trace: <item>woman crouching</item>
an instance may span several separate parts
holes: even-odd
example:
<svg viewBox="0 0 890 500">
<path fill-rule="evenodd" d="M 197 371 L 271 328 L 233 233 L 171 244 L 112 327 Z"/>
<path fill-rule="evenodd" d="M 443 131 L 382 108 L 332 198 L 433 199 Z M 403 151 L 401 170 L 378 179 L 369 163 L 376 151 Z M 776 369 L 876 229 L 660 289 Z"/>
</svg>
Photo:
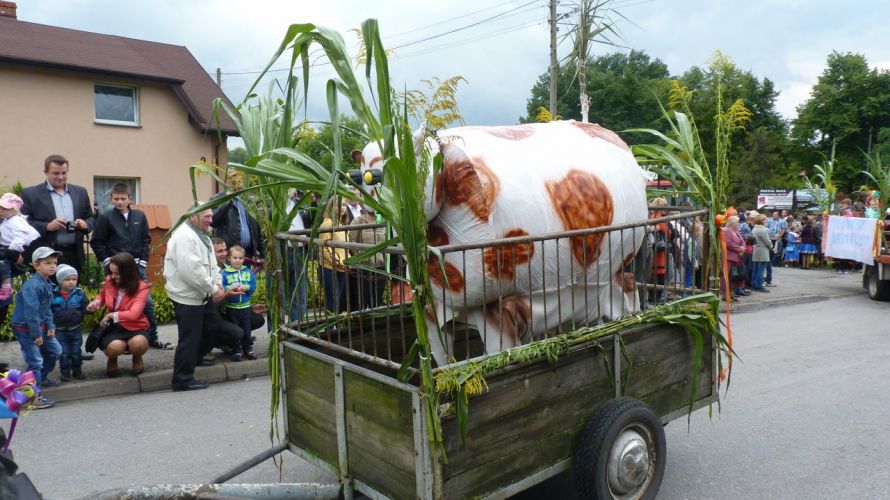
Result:
<svg viewBox="0 0 890 500">
<path fill-rule="evenodd" d="M 109 266 L 110 273 L 96 299 L 88 305 L 87 310 L 93 312 L 104 306 L 108 311 L 99 323 L 108 328 L 99 341 L 99 347 L 107 356 L 106 374 L 109 378 L 118 376 L 118 357 L 126 352 L 132 353 L 132 375 L 136 376 L 144 372 L 144 363 L 142 357 L 149 347 L 147 333 L 149 322 L 143 311 L 150 293 L 148 285 L 141 281 L 139 276 L 134 258 L 128 253 L 118 253 L 111 258 Z"/>
</svg>

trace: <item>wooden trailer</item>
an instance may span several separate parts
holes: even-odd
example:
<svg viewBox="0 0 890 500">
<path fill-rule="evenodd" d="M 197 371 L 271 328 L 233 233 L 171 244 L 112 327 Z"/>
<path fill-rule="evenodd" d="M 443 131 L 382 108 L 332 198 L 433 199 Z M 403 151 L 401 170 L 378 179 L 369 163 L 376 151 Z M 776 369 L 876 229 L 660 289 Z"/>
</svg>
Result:
<svg viewBox="0 0 890 500">
<path fill-rule="evenodd" d="M 282 328 L 281 364 L 287 447 L 294 453 L 339 477 L 346 499 L 356 490 L 372 498 L 506 498 L 573 467 L 580 496 L 591 498 L 654 498 L 664 472 L 666 452 L 663 424 L 718 401 L 718 350 L 715 339 L 704 334 L 700 370 L 695 374 L 696 349 L 693 337 L 679 326 L 663 323 L 640 324 L 569 347 L 553 361 L 543 358 L 509 364 L 485 375 L 488 390 L 470 398 L 465 441 L 461 438 L 453 404 L 442 395 L 437 416 L 442 422 L 444 453 L 431 444 L 423 392 L 416 374 L 400 382 L 397 369 L 415 334 L 408 304 L 383 306 L 331 316 L 309 315 Z M 470 331 L 457 342 L 455 352 L 466 352 L 464 360 L 435 369 L 441 370 L 484 359 L 478 332 Z M 676 282 L 661 284 L 666 293 L 691 293 Z M 680 214 L 664 218 L 673 224 L 695 215 Z M 280 237 L 311 242 L 303 236 L 291 234 Z M 697 392 L 692 396 L 693 378 L 698 379 Z M 657 288 L 642 281 L 641 290 Z"/>
</svg>

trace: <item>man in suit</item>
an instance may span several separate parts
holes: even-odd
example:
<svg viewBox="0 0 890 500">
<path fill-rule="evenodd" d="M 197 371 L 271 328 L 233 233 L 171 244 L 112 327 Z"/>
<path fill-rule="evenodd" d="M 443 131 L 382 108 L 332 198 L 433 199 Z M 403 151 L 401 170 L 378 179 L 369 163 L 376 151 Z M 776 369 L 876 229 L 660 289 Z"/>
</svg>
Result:
<svg viewBox="0 0 890 500">
<path fill-rule="evenodd" d="M 45 245 L 63 253 L 58 260 L 58 264 L 67 264 L 77 270 L 78 275 L 83 275 L 84 256 L 84 235 L 92 230 L 94 221 L 90 200 L 86 188 L 67 183 L 69 161 L 61 155 L 50 155 L 44 162 L 45 182 L 24 189 L 22 194 L 23 204 L 21 212 L 28 217 L 28 222 L 40 233 L 40 237 L 30 245 L 25 258 L 29 261 L 32 250 Z"/>
</svg>

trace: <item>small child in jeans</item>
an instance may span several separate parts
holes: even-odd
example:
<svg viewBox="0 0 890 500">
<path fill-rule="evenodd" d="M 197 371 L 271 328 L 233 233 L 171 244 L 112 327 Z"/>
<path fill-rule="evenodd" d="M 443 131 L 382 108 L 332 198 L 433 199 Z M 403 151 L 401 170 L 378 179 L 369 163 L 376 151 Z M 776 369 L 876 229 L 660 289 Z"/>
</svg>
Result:
<svg viewBox="0 0 890 500">
<path fill-rule="evenodd" d="M 226 291 L 235 293 L 226 299 L 226 314 L 229 321 L 241 327 L 243 333 L 240 345 L 234 348 L 231 355 L 232 361 L 241 361 L 242 355 L 252 360 L 256 358 L 251 337 L 250 317 L 251 313 L 251 298 L 257 287 L 256 277 L 250 269 L 244 266 L 245 250 L 239 245 L 233 245 L 228 251 L 228 263 L 223 270 L 222 275 L 223 286 Z"/>
<path fill-rule="evenodd" d="M 47 377 L 53 370 L 62 350 L 60 345 L 55 338 L 55 326 L 51 307 L 53 292 L 53 285 L 49 278 L 56 272 L 57 259 L 62 253 L 47 247 L 39 247 L 32 253 L 32 262 L 35 272 L 16 294 L 11 326 L 20 346 L 23 357 L 28 369 L 34 373 L 39 388 L 58 386 L 59 381 L 51 381 Z M 52 407 L 55 403 L 41 394 L 35 403 L 35 407 L 39 409 Z"/>
<path fill-rule="evenodd" d="M 41 235 L 27 222 L 26 218 L 19 213 L 23 203 L 20 197 L 12 193 L 6 192 L 0 198 L 0 238 L 0 303 L 8 300 L 12 294 L 11 280 L 13 267 L 21 261 L 21 254 L 28 245 Z"/>
<path fill-rule="evenodd" d="M 72 377 L 81 380 L 86 378 L 82 372 L 82 365 L 81 348 L 83 339 L 81 327 L 86 310 L 89 301 L 83 289 L 77 286 L 78 274 L 74 268 L 66 264 L 58 265 L 55 275 L 58 284 L 53 291 L 52 307 L 57 339 L 62 346 L 62 352 L 59 362 L 62 381 L 71 381 Z"/>
</svg>

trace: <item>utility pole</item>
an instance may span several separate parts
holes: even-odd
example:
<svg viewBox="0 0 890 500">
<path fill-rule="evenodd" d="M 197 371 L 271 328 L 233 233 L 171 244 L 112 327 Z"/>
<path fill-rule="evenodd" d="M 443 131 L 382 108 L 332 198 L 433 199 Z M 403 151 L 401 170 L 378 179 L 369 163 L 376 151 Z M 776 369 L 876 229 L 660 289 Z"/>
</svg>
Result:
<svg viewBox="0 0 890 500">
<path fill-rule="evenodd" d="M 217 86 L 221 89 L 221 68 L 218 67 L 216 70 L 216 82 Z"/>
<path fill-rule="evenodd" d="M 549 112 L 552 118 L 556 116 L 557 112 L 556 99 L 557 101 L 557 85 L 558 71 L 557 48 L 557 0 L 549 0 L 550 36 L 550 84 L 549 107 Z"/>
</svg>

